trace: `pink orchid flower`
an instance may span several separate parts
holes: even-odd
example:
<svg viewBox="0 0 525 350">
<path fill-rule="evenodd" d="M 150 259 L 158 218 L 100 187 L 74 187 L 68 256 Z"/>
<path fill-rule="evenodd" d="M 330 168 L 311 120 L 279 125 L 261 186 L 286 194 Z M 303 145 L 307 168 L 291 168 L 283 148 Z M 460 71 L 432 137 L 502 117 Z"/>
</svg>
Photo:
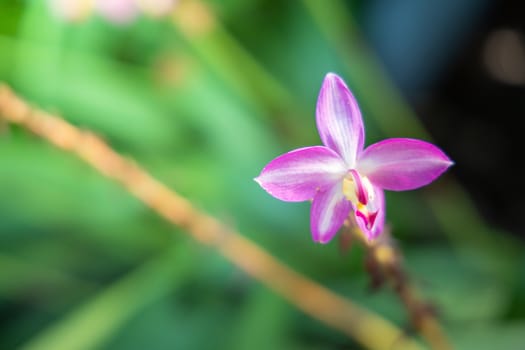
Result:
<svg viewBox="0 0 525 350">
<path fill-rule="evenodd" d="M 454 163 L 436 146 L 420 140 L 404 138 L 393 138 L 374 143 L 364 150 L 364 128 L 360 110 L 356 100 L 342 79 L 335 74 L 329 73 L 325 77 L 318 99 L 316 113 L 317 126 L 323 146 L 314 146 L 297 149 L 277 157 L 266 166 L 255 180 L 271 195 L 280 200 L 294 202 L 312 200 L 311 215 L 311 229 L 314 242 L 326 243 L 330 241 L 348 218 L 351 225 L 356 225 L 370 241 L 379 236 L 383 230 L 385 219 L 385 203 L 383 190 L 401 191 L 415 189 L 431 183 Z"/>
</svg>

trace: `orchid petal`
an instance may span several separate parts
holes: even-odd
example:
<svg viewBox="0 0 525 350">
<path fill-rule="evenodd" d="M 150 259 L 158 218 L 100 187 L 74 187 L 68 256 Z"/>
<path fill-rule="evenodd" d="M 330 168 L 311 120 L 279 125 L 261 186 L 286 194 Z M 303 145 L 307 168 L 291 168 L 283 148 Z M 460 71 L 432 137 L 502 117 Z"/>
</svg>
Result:
<svg viewBox="0 0 525 350">
<path fill-rule="evenodd" d="M 409 190 L 417 188 L 428 184 L 434 180 L 454 163 L 437 147 L 429 143 L 413 139 L 399 138 L 397 139 L 387 139 L 369 146 L 361 155 L 358 164 L 358 171 L 364 176 L 368 177 L 372 183 L 384 189 L 398 191 Z"/>
<path fill-rule="evenodd" d="M 386 209 L 384 194 L 383 190 L 377 186 L 373 186 L 373 195 L 369 197 L 366 207 L 366 213 L 362 213 L 358 208 L 354 208 L 354 213 L 356 222 L 367 238 L 368 240 L 372 240 L 378 237 L 383 232 L 384 228 Z"/>
<path fill-rule="evenodd" d="M 330 241 L 341 227 L 351 210 L 351 204 L 344 195 L 342 189 L 342 182 L 337 182 L 337 183 L 323 191 L 319 191 L 314 198 L 311 210 L 311 227 L 313 240 L 324 244 Z"/>
<path fill-rule="evenodd" d="M 344 162 L 339 155 L 327 147 L 321 146 L 314 146 L 294 150 L 278 157 L 273 160 L 264 168 L 259 176 L 255 179 L 268 193 L 277 198 L 284 201 L 303 201 L 313 199 L 317 191 L 330 187 L 336 182 L 340 181 L 344 176 L 346 170 Z"/>
<path fill-rule="evenodd" d="M 362 151 L 364 142 L 364 128 L 360 110 L 356 100 L 342 79 L 335 74 L 329 73 L 325 78 L 318 99 L 316 113 L 317 127 L 323 144 L 340 154 L 350 168 L 354 167 L 358 154 Z"/>
</svg>

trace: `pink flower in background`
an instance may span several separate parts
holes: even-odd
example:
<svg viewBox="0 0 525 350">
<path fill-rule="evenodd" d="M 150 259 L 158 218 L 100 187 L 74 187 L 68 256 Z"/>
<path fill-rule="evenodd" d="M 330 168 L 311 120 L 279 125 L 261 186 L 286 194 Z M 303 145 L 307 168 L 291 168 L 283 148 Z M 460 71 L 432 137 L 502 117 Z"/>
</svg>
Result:
<svg viewBox="0 0 525 350">
<path fill-rule="evenodd" d="M 369 240 L 376 238 L 383 231 L 385 219 L 385 204 L 383 190 L 401 191 L 414 189 L 429 184 L 454 163 L 438 147 L 423 141 L 405 138 L 395 138 L 383 140 L 364 149 L 364 128 L 360 110 L 354 97 L 341 78 L 330 72 L 325 78 L 318 98 L 316 114 L 317 127 L 324 146 L 314 146 L 297 149 L 276 158 L 269 163 L 255 180 L 270 194 L 280 200 L 294 202 L 312 200 L 311 215 L 311 231 L 315 242 L 326 243 L 330 241 L 348 218 L 351 225 L 357 225 Z"/>
<path fill-rule="evenodd" d="M 134 0 L 96 0 L 96 7 L 99 14 L 111 22 L 118 24 L 126 24 L 131 22 L 139 15 L 139 10 Z"/>
</svg>

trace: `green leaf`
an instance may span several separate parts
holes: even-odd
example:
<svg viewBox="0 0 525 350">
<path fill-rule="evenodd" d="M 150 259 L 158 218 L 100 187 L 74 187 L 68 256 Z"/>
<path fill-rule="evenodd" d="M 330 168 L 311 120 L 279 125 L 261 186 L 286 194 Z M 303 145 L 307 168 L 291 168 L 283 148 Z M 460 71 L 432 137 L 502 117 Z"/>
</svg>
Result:
<svg viewBox="0 0 525 350">
<path fill-rule="evenodd" d="M 134 315 L 146 306 L 167 294 L 183 282 L 186 275 L 194 262 L 191 246 L 185 244 L 175 247 L 169 247 L 167 252 L 155 259 L 146 263 L 100 292 L 89 300 L 27 342 L 23 348 L 27 350 L 42 350 L 51 349 L 55 350 L 86 349 L 100 348 Z"/>
</svg>

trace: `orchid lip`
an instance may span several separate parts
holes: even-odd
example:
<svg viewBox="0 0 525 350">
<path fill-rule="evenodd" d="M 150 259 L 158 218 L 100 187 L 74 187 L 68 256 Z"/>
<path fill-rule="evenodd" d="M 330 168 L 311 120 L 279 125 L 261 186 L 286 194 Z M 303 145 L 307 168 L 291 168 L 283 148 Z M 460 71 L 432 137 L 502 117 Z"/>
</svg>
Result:
<svg viewBox="0 0 525 350">
<path fill-rule="evenodd" d="M 362 207 L 362 209 L 357 209 L 355 212 L 356 216 L 362 218 L 365 223 L 366 228 L 370 230 L 372 229 L 375 223 L 375 221 L 378 215 L 379 210 L 378 210 L 374 212 L 367 212 L 367 208 L 366 207 Z M 361 206 L 362 205 L 358 206 L 361 207 Z"/>
</svg>

